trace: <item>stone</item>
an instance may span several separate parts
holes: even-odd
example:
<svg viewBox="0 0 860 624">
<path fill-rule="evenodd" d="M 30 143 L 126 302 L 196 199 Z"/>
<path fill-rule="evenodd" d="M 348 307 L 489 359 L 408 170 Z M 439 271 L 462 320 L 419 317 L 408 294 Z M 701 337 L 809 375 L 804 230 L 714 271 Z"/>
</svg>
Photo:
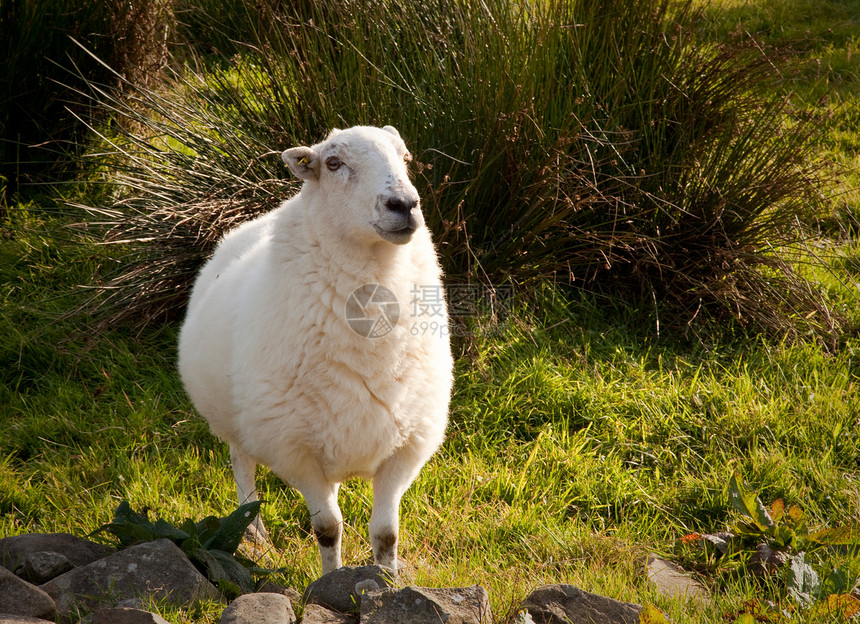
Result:
<svg viewBox="0 0 860 624">
<path fill-rule="evenodd" d="M 651 555 L 646 560 L 646 577 L 664 597 L 691 601 L 700 606 L 704 606 L 710 602 L 710 597 L 706 588 L 681 567 L 674 563 L 661 558 L 655 555 Z"/>
<path fill-rule="evenodd" d="M 305 604 L 317 604 L 330 609 L 344 613 L 355 612 L 359 609 L 362 590 L 366 590 L 371 584 L 366 581 L 371 581 L 376 584 L 377 588 L 383 588 L 391 586 L 396 575 L 396 571 L 388 567 L 376 565 L 353 567 L 345 566 L 328 573 L 313 582 L 306 588 L 302 599 Z"/>
<path fill-rule="evenodd" d="M 68 614 L 78 606 L 92 609 L 102 606 L 136 606 L 143 598 L 166 599 L 178 603 L 190 603 L 198 600 L 219 599 L 221 595 L 192 564 L 174 543 L 164 539 L 136 545 L 72 570 L 41 586 L 55 601 L 61 617 Z"/>
<path fill-rule="evenodd" d="M 54 624 L 54 622 L 47 620 L 25 616 L 14 615 L 12 614 L 0 613 L 0 624 Z"/>
<path fill-rule="evenodd" d="M 113 548 L 66 533 L 32 533 L 23 535 L 16 535 L 0 539 L 0 566 L 15 572 L 22 564 L 25 556 L 31 553 L 44 552 L 50 552 L 59 553 L 64 556 L 75 566 L 86 565 L 116 552 Z"/>
<path fill-rule="evenodd" d="M 368 593 L 372 591 L 380 589 L 380 585 L 375 579 L 369 578 L 370 579 L 365 579 L 355 584 L 354 593 L 358 596 Z"/>
<path fill-rule="evenodd" d="M 307 604 L 304 609 L 302 619 L 302 624 L 359 624 L 359 618 L 357 615 L 345 614 L 330 610 L 317 604 Z"/>
<path fill-rule="evenodd" d="M 489 603 L 489 597 L 485 589 L 479 586 L 460 588 L 439 588 L 408 587 L 398 590 L 391 587 L 370 592 L 361 597 L 361 624 L 450 624 L 485 624 L 491 622 Z"/>
<path fill-rule="evenodd" d="M 23 556 L 21 569 L 17 572 L 19 576 L 32 583 L 40 585 L 74 568 L 74 564 L 64 555 L 61 553 L 50 551 L 29 552 Z"/>
<path fill-rule="evenodd" d="M 749 568 L 755 575 L 762 576 L 773 574 L 788 563 L 789 559 L 788 553 L 782 550 L 772 549 L 767 543 L 762 543 L 756 546 L 755 553 L 750 557 L 749 564 Z"/>
<path fill-rule="evenodd" d="M 727 553 L 732 543 L 737 538 L 734 534 L 727 532 L 717 532 L 719 533 L 707 534 L 703 534 L 700 538 L 703 545 L 707 548 L 709 547 L 716 551 L 721 556 Z"/>
<path fill-rule="evenodd" d="M 525 610 L 535 624 L 591 624 L 592 622 L 602 624 L 638 624 L 641 605 L 624 602 L 586 592 L 571 585 L 558 584 L 540 587 L 527 597 L 520 607 L 520 611 Z"/>
<path fill-rule="evenodd" d="M 220 619 L 220 624 L 293 624 L 297 621 L 290 600 L 281 593 L 247 593 L 239 596 L 224 610 Z"/>
<path fill-rule="evenodd" d="M 45 592 L 39 588 L 21 579 L 4 567 L 0 567 L 0 613 L 50 620 L 55 619 L 57 610 L 54 600 Z"/>
<path fill-rule="evenodd" d="M 103 608 L 95 610 L 85 621 L 89 624 L 169 624 L 166 620 L 159 615 L 151 612 L 139 609 L 123 607 L 114 607 L 112 608 Z"/>
<path fill-rule="evenodd" d="M 265 578 L 258 581 L 255 591 L 258 592 L 277 593 L 282 594 L 289 598 L 292 605 L 300 604 L 302 601 L 302 594 L 290 587 L 281 585 Z"/>
</svg>

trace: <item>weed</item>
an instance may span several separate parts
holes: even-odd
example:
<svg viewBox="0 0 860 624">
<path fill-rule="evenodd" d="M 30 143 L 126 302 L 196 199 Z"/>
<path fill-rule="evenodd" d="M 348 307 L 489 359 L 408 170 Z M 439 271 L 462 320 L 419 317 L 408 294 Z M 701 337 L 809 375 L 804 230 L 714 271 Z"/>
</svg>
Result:
<svg viewBox="0 0 860 624">
<path fill-rule="evenodd" d="M 124 548 L 140 543 L 160 539 L 169 539 L 180 547 L 193 564 L 229 599 L 254 590 L 255 584 L 250 568 L 256 567 L 252 561 L 238 555 L 237 551 L 248 527 L 259 512 L 260 502 L 246 503 L 224 518 L 209 516 L 198 522 L 188 518 L 177 527 L 162 519 L 151 522 L 145 513 L 136 513 L 125 500 L 118 507 L 111 522 L 96 529 L 91 535 L 107 532 L 115 536 Z"/>
</svg>

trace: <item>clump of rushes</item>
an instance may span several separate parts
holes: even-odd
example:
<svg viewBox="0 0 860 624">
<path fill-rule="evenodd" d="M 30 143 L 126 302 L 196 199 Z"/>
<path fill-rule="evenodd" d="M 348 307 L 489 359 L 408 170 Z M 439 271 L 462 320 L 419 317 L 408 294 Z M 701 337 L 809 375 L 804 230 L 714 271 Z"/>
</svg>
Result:
<svg viewBox="0 0 860 624">
<path fill-rule="evenodd" d="M 58 82 L 71 80 L 66 67 L 71 63 L 92 79 L 111 81 L 111 74 L 74 44 L 74 40 L 83 41 L 122 74 L 142 84 L 154 84 L 167 56 L 165 36 L 170 27 L 166 0 L 108 0 L 96 3 L 67 0 L 40 2 L 36 0 L 18 0 L 0 3 L 0 49 L 4 60 L 0 70 L 0 189 L 5 188 L 10 201 L 18 194 L 32 193 L 32 185 L 75 176 L 78 158 L 67 158 L 85 138 L 85 130 L 69 111 L 84 115 L 87 110 L 86 102 L 71 96 Z"/>
<path fill-rule="evenodd" d="M 823 295 L 794 269 L 823 201 L 823 183 L 815 157 L 819 125 L 765 94 L 775 78 L 772 61 L 755 45 L 710 46 L 695 43 L 693 28 L 698 16 L 689 3 L 578 0 L 529 4 L 495 0 L 372 2 L 333 0 L 285 5 L 271 0 L 253 5 L 231 3 L 234 19 L 176 5 L 180 33 L 218 43 L 219 56 L 193 56 L 200 46 L 185 46 L 172 81 L 127 98 L 91 83 L 92 93 L 114 112 L 97 157 L 108 161 L 120 198 L 110 207 L 89 207 L 88 227 L 96 224 L 107 242 L 122 245 L 130 255 L 104 284 L 106 318 L 144 323 L 182 307 L 191 276 L 224 230 L 275 205 L 294 189 L 276 155 L 284 147 L 319 140 L 330 127 L 357 124 L 392 124 L 399 128 L 417 157 L 414 176 L 450 279 L 526 285 L 548 279 L 648 303 L 664 325 L 687 326 L 693 321 L 730 315 L 757 328 L 795 339 L 812 336 L 832 343 L 840 325 Z"/>
</svg>

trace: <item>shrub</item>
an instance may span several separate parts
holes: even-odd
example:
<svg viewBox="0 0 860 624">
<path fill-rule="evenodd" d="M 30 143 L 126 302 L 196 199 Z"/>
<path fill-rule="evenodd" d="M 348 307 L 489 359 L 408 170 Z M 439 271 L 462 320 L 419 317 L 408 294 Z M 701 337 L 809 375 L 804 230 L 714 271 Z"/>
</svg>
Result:
<svg viewBox="0 0 860 624">
<path fill-rule="evenodd" d="M 527 284 L 539 280 L 560 281 L 657 306 L 662 322 L 683 326 L 698 318 L 727 315 L 794 338 L 807 334 L 831 338 L 839 325 L 821 296 L 791 266 L 822 202 L 814 154 L 818 124 L 802 118 L 783 101 L 766 97 L 773 62 L 754 45 L 710 46 L 694 43 L 695 14 L 687 3 L 582 0 L 531 4 L 494 0 L 356 3 L 337 0 L 287 6 L 273 2 L 256 4 L 261 29 L 249 18 L 231 20 L 231 30 L 205 12 L 196 12 L 193 33 L 229 34 L 231 58 L 179 68 L 168 90 L 144 90 L 134 103 L 124 103 L 114 91 L 91 87 L 115 113 L 110 158 L 123 196 L 113 207 L 99 210 L 108 241 L 131 244 L 140 261 L 126 263 L 107 291 L 114 297 L 112 313 L 143 321 L 178 308 L 194 270 L 226 227 L 274 206 L 293 188 L 276 156 L 282 147 L 319 140 L 331 126 L 389 123 L 397 126 L 418 158 L 414 175 L 450 279 Z M 240 44 L 234 31 L 238 24 L 249 24 Z"/>
<path fill-rule="evenodd" d="M 93 3 L 80 0 L 5 0 L 0 6 L 0 52 L 4 60 L 0 74 L 0 176 L 8 181 L 8 194 L 17 193 L 21 185 L 54 179 L 74 171 L 74 160 L 67 157 L 85 137 L 85 130 L 76 117 L 88 115 L 86 102 L 61 85 L 70 81 L 70 68 L 74 68 L 89 80 L 105 82 L 111 75 L 103 65 L 75 44 L 76 40 L 85 44 L 132 82 L 147 85 L 153 84 L 155 76 L 166 60 L 166 0 L 155 2 L 114 0 Z"/>
</svg>

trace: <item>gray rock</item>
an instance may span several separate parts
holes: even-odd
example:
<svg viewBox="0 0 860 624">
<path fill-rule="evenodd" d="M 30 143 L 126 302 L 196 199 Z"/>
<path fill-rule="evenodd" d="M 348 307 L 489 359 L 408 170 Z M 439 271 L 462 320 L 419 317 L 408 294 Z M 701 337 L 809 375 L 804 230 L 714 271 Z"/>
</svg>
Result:
<svg viewBox="0 0 860 624">
<path fill-rule="evenodd" d="M 655 555 L 651 555 L 646 560 L 646 577 L 655 586 L 659 593 L 665 597 L 691 601 L 700 606 L 704 606 L 710 602 L 710 597 L 706 588 L 692 577 L 692 575 L 679 566 Z"/>
<path fill-rule="evenodd" d="M 267 579 L 263 579 L 258 582 L 255 590 L 256 592 L 279 593 L 289 598 L 292 605 L 300 604 L 302 601 L 302 594 L 293 588 L 275 583 Z"/>
<path fill-rule="evenodd" d="M 706 548 L 711 547 L 720 555 L 725 555 L 728 551 L 732 542 L 737 538 L 734 534 L 727 532 L 719 532 L 712 534 L 705 534 L 701 535 L 701 542 Z"/>
<path fill-rule="evenodd" d="M 749 564 L 749 568 L 755 575 L 766 576 L 774 573 L 787 564 L 789 560 L 789 556 L 787 552 L 782 550 L 772 549 L 767 543 L 762 543 L 756 546 L 755 553 L 750 557 Z"/>
<path fill-rule="evenodd" d="M 151 612 L 139 609 L 122 607 L 96 609 L 85 621 L 91 624 L 169 624 L 166 620 L 159 615 Z"/>
<path fill-rule="evenodd" d="M 56 617 L 56 607 L 53 599 L 45 592 L 39 588 L 19 578 L 5 567 L 0 567 L 0 613 L 52 620 Z"/>
<path fill-rule="evenodd" d="M 177 546 L 168 540 L 164 539 L 137 545 L 68 572 L 41 586 L 55 600 L 60 616 L 67 615 L 78 606 L 91 609 L 106 605 L 134 606 L 140 598 L 168 599 L 178 603 L 187 603 L 207 599 L 218 599 L 221 595 L 194 567 Z"/>
<path fill-rule="evenodd" d="M 380 589 L 380 585 L 375 579 L 369 578 L 370 579 L 365 579 L 356 583 L 354 589 L 354 593 L 358 596 Z"/>
<path fill-rule="evenodd" d="M 53 552 L 62 554 L 75 566 L 83 566 L 115 552 L 113 548 L 64 533 L 55 534 L 25 534 L 0 539 L 0 565 L 13 571 L 19 568 L 26 554 L 40 552 Z"/>
<path fill-rule="evenodd" d="M 359 624 L 359 616 L 341 613 L 330 610 L 317 604 L 309 604 L 305 606 L 302 618 L 302 624 Z"/>
<path fill-rule="evenodd" d="M 0 613 L 0 624 L 54 624 L 54 622 L 38 618 L 2 613 Z"/>
<path fill-rule="evenodd" d="M 250 593 L 239 596 L 224 610 L 220 619 L 220 624 L 293 624 L 297 621 L 290 602 L 287 597 L 279 593 Z"/>
<path fill-rule="evenodd" d="M 522 604 L 520 609 L 528 612 L 535 624 L 638 624 L 641 605 L 628 603 L 589 593 L 570 585 L 557 584 L 537 588 Z"/>
<path fill-rule="evenodd" d="M 484 624 L 492 621 L 489 606 L 489 597 L 485 589 L 479 586 L 440 589 L 432 588 L 409 587 L 399 590 L 389 588 L 373 591 L 363 596 L 361 600 L 361 624 L 451 624 Z"/>
<path fill-rule="evenodd" d="M 149 602 L 145 597 L 138 597 L 122 599 L 117 599 L 115 603 L 110 608 L 139 610 L 145 610 Z M 103 607 L 106 609 L 109 607 Z"/>
<path fill-rule="evenodd" d="M 302 599 L 305 604 L 318 604 L 327 608 L 344 613 L 354 612 L 359 608 L 362 590 L 368 587 L 368 580 L 375 582 L 378 588 L 383 588 L 391 586 L 396 575 L 394 569 L 376 565 L 355 567 L 342 567 L 326 574 L 310 584 L 306 589 Z"/>
<path fill-rule="evenodd" d="M 74 568 L 74 564 L 62 553 L 48 551 L 46 552 L 33 552 L 25 554 L 22 561 L 22 568 L 17 574 L 29 582 L 40 585 Z"/>
</svg>

